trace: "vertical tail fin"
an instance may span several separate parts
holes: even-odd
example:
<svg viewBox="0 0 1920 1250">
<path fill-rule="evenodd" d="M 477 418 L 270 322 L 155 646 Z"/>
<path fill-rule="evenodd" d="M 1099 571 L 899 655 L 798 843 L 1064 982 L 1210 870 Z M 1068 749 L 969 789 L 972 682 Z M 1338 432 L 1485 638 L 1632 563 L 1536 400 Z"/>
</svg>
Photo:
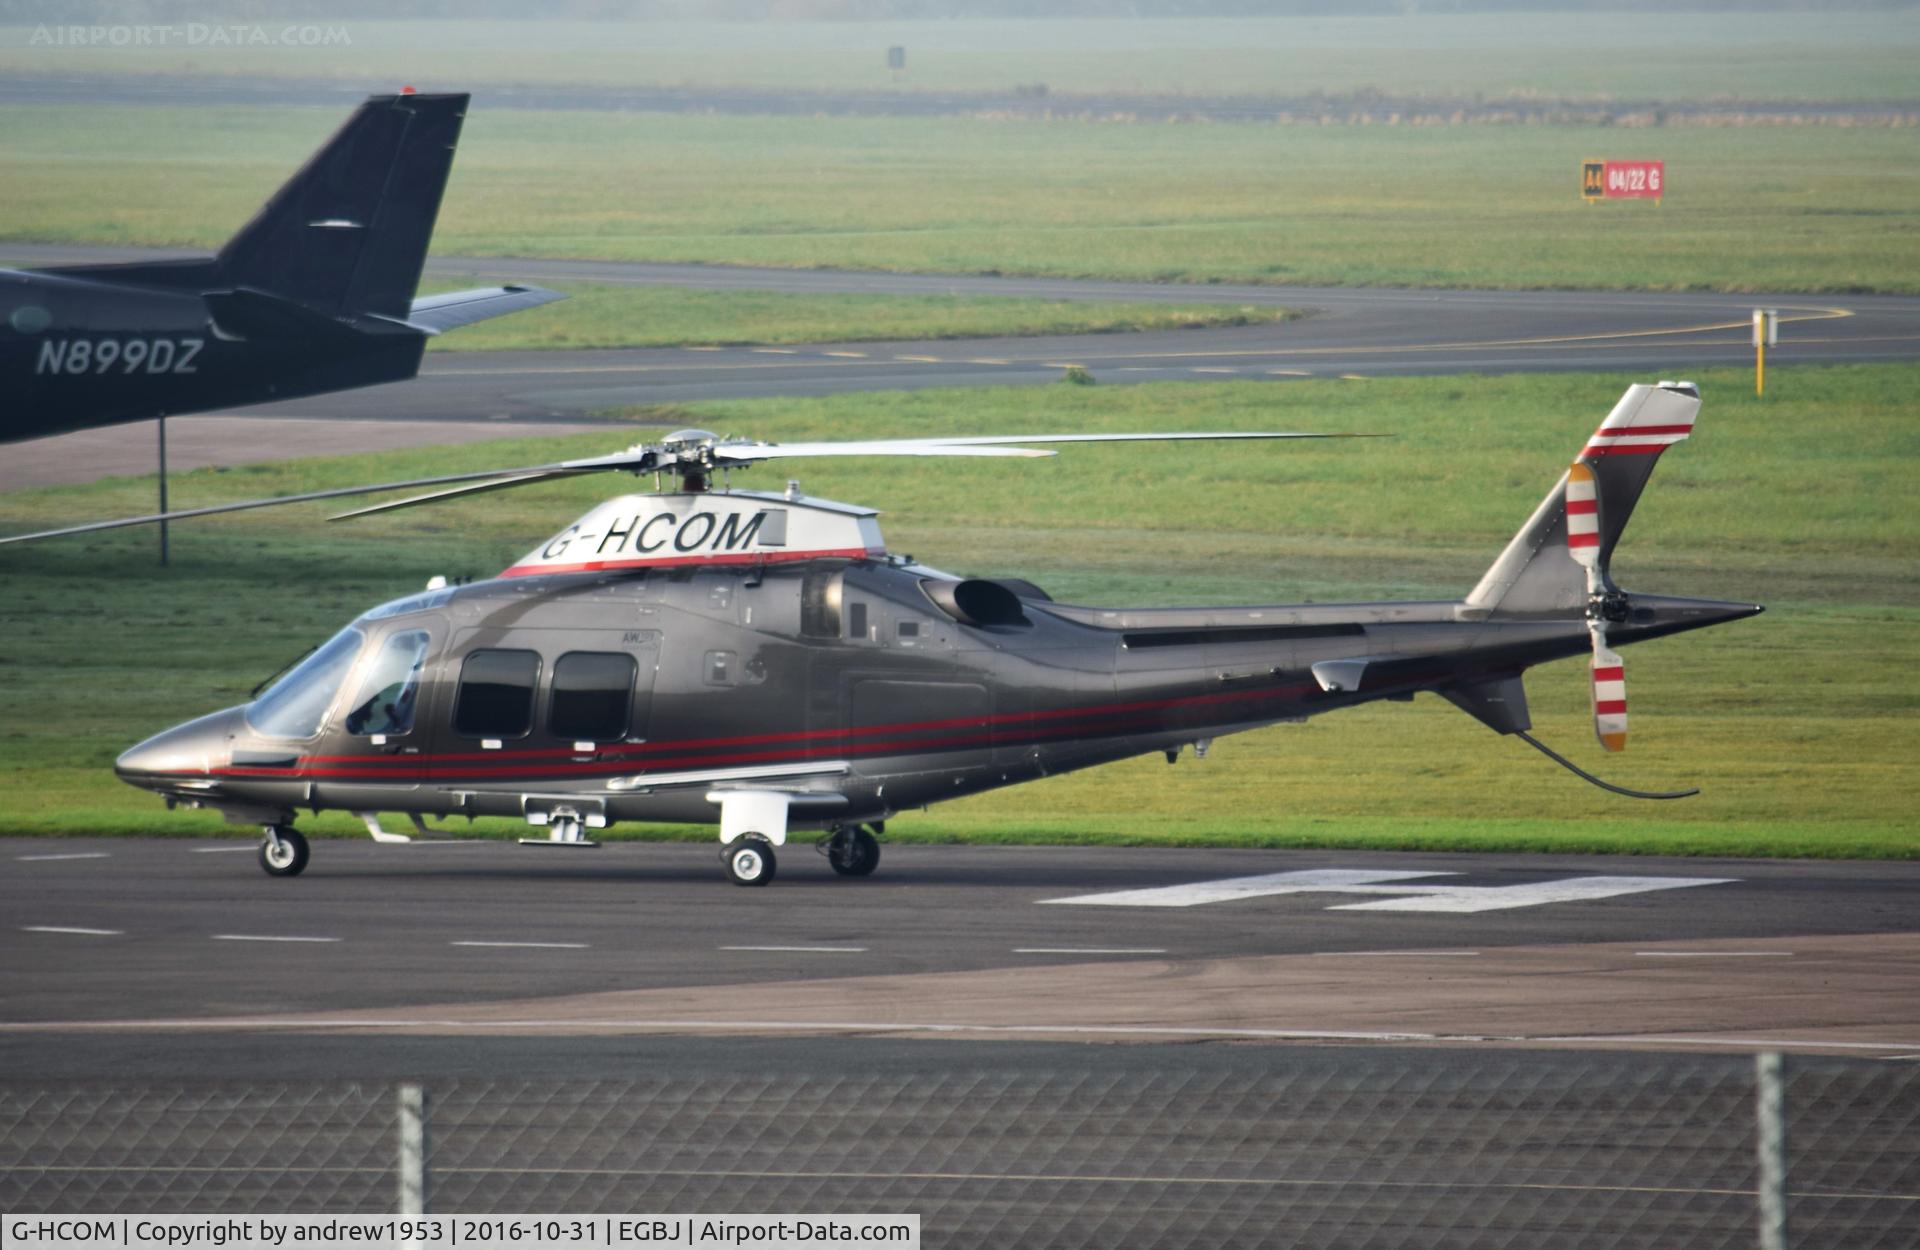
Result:
<svg viewBox="0 0 1920 1250">
<path fill-rule="evenodd" d="M 1588 441 L 1574 462 L 1466 598 L 1465 607 L 1485 613 L 1550 614 L 1586 609 L 1592 589 L 1613 590 L 1608 568 L 1612 554 L 1661 452 L 1690 435 L 1699 407 L 1698 390 L 1689 382 L 1632 385 Z"/>
<path fill-rule="evenodd" d="M 285 297 L 331 317 L 363 313 L 406 319 L 422 268 L 469 98 L 466 94 L 371 96 L 218 253 L 222 279 L 231 285 Z"/>
</svg>

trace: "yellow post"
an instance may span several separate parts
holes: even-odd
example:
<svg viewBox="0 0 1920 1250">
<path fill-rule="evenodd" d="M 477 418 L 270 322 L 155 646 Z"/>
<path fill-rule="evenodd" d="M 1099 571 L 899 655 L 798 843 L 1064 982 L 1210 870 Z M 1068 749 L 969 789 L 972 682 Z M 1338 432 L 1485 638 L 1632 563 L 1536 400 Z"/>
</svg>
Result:
<svg viewBox="0 0 1920 1250">
<path fill-rule="evenodd" d="M 1764 369 L 1765 347 L 1764 342 L 1756 342 L 1756 398 L 1764 395 Z"/>
</svg>

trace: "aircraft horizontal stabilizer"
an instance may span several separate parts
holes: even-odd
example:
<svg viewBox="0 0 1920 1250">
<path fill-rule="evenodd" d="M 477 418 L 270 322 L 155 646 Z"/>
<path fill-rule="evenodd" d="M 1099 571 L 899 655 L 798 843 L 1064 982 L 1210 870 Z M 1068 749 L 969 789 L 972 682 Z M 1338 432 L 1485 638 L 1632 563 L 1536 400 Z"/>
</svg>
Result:
<svg viewBox="0 0 1920 1250">
<path fill-rule="evenodd" d="M 508 285 L 498 287 L 480 288 L 421 297 L 413 300 L 408 318 L 409 325 L 432 334 L 568 298 L 562 293 L 527 285 Z"/>
</svg>

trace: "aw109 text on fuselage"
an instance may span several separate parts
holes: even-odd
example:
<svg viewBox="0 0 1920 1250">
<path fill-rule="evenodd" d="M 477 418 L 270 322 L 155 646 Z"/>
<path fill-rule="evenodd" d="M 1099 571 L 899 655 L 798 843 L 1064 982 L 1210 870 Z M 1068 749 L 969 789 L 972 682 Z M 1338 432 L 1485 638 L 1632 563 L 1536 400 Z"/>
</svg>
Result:
<svg viewBox="0 0 1920 1250">
<path fill-rule="evenodd" d="M 1211 608 L 1110 609 L 1059 604 L 1027 581 L 956 578 L 887 551 L 873 510 L 801 495 L 710 489 L 714 473 L 766 460 L 825 455 L 1046 455 L 1014 444 L 1308 436 L 1243 434 L 1067 435 L 805 444 L 744 443 L 690 430 L 610 457 L 422 482 L 465 484 L 363 513 L 580 473 L 620 470 L 677 476 L 680 490 L 610 499 L 486 583 L 435 589 L 367 612 L 255 700 L 166 731 L 123 754 L 117 772 L 132 784 L 266 828 L 260 859 L 271 875 L 297 875 L 309 859 L 294 813 L 332 809 L 359 812 L 377 838 L 394 841 L 374 813 L 513 817 L 545 831 L 541 846 L 591 846 L 589 831 L 621 821 L 718 822 L 727 872 L 738 884 L 765 885 L 791 829 L 822 829 L 831 867 L 849 877 L 873 872 L 885 821 L 902 810 L 1132 756 L 1206 746 L 1214 737 L 1368 702 L 1435 691 L 1493 729 L 1555 754 L 1531 736 L 1522 673 L 1537 663 L 1590 652 L 1595 730 L 1608 751 L 1622 748 L 1626 734 L 1625 678 L 1617 647 L 1756 614 L 1759 605 L 1625 593 L 1610 580 L 1610 556 L 1660 452 L 1689 435 L 1700 401 L 1688 383 L 1631 387 L 1473 590 L 1460 600 Z"/>
</svg>

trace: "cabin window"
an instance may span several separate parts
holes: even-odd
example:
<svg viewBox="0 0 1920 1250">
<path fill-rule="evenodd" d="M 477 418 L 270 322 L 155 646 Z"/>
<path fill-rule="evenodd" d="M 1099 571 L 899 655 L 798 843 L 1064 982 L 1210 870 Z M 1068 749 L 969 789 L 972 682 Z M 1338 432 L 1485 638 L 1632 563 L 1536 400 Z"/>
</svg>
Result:
<svg viewBox="0 0 1920 1250">
<path fill-rule="evenodd" d="M 570 652 L 559 657 L 554 664 L 548 721 L 549 732 L 558 738 L 599 743 L 625 739 L 629 729 L 633 687 L 637 668 L 634 657 L 623 653 Z"/>
<path fill-rule="evenodd" d="M 404 735 L 412 730 L 421 672 L 428 649 L 429 636 L 426 630 L 408 630 L 390 636 L 370 665 L 343 721 L 347 732 L 354 735 Z"/>
<path fill-rule="evenodd" d="M 806 637 L 837 639 L 841 636 L 840 601 L 842 583 L 840 572 L 813 571 L 804 576 L 801 587 L 801 634 Z"/>
<path fill-rule="evenodd" d="M 524 737 L 531 729 L 534 694 L 541 660 L 536 652 L 520 650 L 482 650 L 469 653 L 463 665 L 454 713 L 455 732 L 468 737 L 500 739 Z"/>
<path fill-rule="evenodd" d="M 248 706 L 245 716 L 253 730 L 267 737 L 305 739 L 316 734 L 328 709 L 362 647 L 364 636 L 358 629 L 348 628 L 338 633 Z"/>
</svg>

